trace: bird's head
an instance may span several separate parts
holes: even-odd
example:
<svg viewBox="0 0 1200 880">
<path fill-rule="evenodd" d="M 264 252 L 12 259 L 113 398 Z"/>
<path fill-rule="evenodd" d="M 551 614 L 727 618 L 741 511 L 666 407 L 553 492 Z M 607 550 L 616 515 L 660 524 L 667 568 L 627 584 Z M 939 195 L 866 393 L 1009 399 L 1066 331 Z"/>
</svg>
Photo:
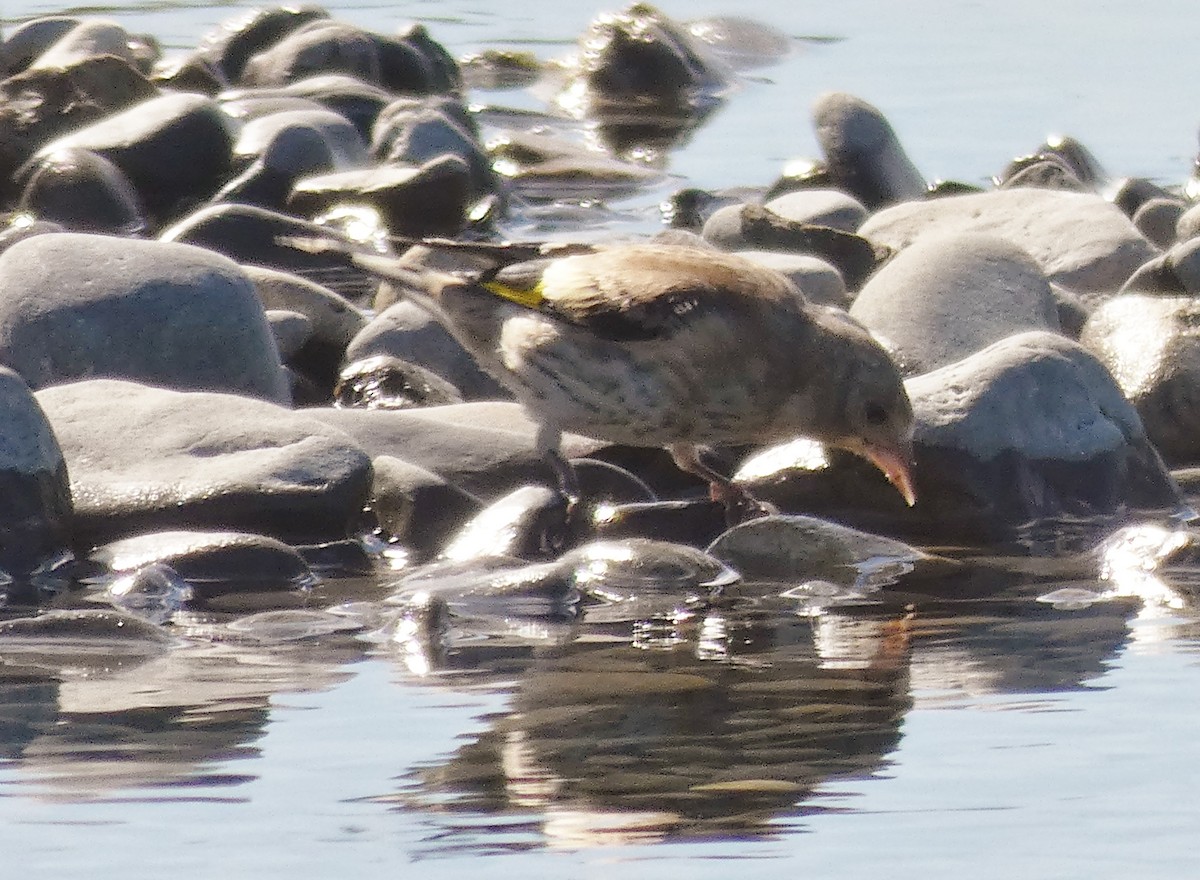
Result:
<svg viewBox="0 0 1200 880">
<path fill-rule="evenodd" d="M 814 438 L 867 459 L 883 473 L 911 507 L 917 501 L 912 473 L 914 420 L 912 407 L 897 365 L 882 345 L 861 325 L 843 312 L 830 310 L 817 318 L 822 331 L 817 347 L 820 356 L 815 362 L 804 398 L 811 408 Z"/>
</svg>

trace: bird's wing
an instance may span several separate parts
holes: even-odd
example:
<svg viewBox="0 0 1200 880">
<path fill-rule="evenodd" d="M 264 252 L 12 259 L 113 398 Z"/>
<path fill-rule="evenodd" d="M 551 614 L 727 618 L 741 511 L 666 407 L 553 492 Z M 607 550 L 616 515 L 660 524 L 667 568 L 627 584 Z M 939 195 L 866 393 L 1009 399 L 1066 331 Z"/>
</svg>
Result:
<svg viewBox="0 0 1200 880">
<path fill-rule="evenodd" d="M 585 329 L 597 337 L 620 342 L 646 341 L 665 337 L 709 314 L 719 315 L 777 305 L 790 300 L 798 304 L 803 301 L 789 282 L 773 272 L 711 252 L 673 246 L 645 246 L 511 264 L 487 274 L 479 283 L 491 293 Z"/>
</svg>

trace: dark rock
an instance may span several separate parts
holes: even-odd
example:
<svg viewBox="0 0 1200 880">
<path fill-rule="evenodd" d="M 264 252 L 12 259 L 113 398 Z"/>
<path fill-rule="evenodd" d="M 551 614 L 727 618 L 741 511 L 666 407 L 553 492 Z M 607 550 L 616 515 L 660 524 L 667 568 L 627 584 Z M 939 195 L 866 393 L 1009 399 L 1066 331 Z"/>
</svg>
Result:
<svg viewBox="0 0 1200 880">
<path fill-rule="evenodd" d="M 317 580 L 299 552 L 281 541 L 262 535 L 245 532 L 210 531 L 168 531 L 148 533 L 107 543 L 90 553 L 89 561 L 116 575 L 133 573 L 148 566 L 159 564 L 168 566 L 192 587 L 194 599 L 201 604 L 208 598 L 230 592 L 304 589 L 313 586 Z"/>
<path fill-rule="evenodd" d="M 106 233 L 123 236 L 134 236 L 144 233 L 148 226 L 138 194 L 128 179 L 116 165 L 99 155 L 85 149 L 65 149 L 61 151 L 39 155 L 24 166 L 16 176 L 23 189 L 18 209 L 42 219 L 52 221 L 71 231 Z"/>
<path fill-rule="evenodd" d="M 99 154 L 112 162 L 123 171 L 137 191 L 148 212 L 160 220 L 179 210 L 188 203 L 203 200 L 216 191 L 229 168 L 232 139 L 228 119 L 215 101 L 203 95 L 176 93 L 150 99 L 55 140 L 38 152 L 40 156 L 52 154 L 66 148 L 83 148 Z"/>
<path fill-rule="evenodd" d="M 1139 413 L 1147 435 L 1169 464 L 1178 465 L 1200 461 L 1200 303 L 1191 298 L 1128 294 L 1116 297 L 1098 308 L 1085 326 L 1080 340 L 1107 368 Z"/>
<path fill-rule="evenodd" d="M 403 301 L 389 306 L 367 325 L 349 344 L 345 352 L 346 362 L 352 362 L 379 355 L 386 355 L 417 364 L 446 379 L 468 400 L 507 399 L 512 395 L 493 378 L 481 369 L 471 354 L 427 311 L 414 303 Z"/>
<path fill-rule="evenodd" d="M 239 263 L 260 266 L 305 277 L 350 300 L 370 298 L 379 283 L 354 266 L 346 255 L 335 251 L 312 252 L 285 243 L 288 238 L 326 238 L 327 229 L 289 215 L 250 205 L 222 204 L 203 208 L 184 218 L 160 234 L 161 240 L 192 244 L 224 254 Z"/>
<path fill-rule="evenodd" d="M 1179 200 L 1176 196 L 1157 184 L 1144 178 L 1124 178 L 1113 189 L 1109 197 L 1115 206 L 1132 219 L 1143 205 L 1152 200 L 1157 199 Z"/>
<path fill-rule="evenodd" d="M 400 409 L 463 403 L 463 397 L 452 384 L 423 367 L 386 355 L 379 355 L 350 363 L 340 372 L 334 392 L 335 406 L 380 409 Z"/>
<path fill-rule="evenodd" d="M 462 76 L 457 64 L 453 57 L 441 43 L 433 39 L 424 25 L 419 23 L 411 23 L 397 31 L 394 39 L 418 52 L 428 64 L 431 75 L 429 86 L 430 92 L 455 93 L 462 91 Z M 390 90 L 401 91 L 390 82 L 385 82 Z"/>
<path fill-rule="evenodd" d="M 893 258 L 862 288 L 849 313 L 884 340 L 907 375 L 913 375 L 950 364 L 1012 334 L 1027 330 L 1059 330 L 1057 307 L 1050 286 L 1038 265 L 1022 249 L 995 235 L 967 234 L 923 237 Z"/>
<path fill-rule="evenodd" d="M 4 60 L 0 67 L 5 77 L 13 75 L 24 70 L 40 56 L 52 45 L 80 22 L 80 18 L 73 16 L 55 15 L 34 18 L 21 23 L 10 32 L 3 40 L 0 56 Z"/>
<path fill-rule="evenodd" d="M 379 525 L 387 535 L 414 552 L 419 560 L 429 559 L 446 544 L 452 534 L 458 530 L 483 507 L 479 499 L 449 483 L 430 471 L 389 455 L 382 455 L 374 460 L 374 480 L 369 503 Z"/>
<path fill-rule="evenodd" d="M 471 193 L 470 170 L 467 163 L 455 156 L 446 155 L 416 167 L 383 166 L 308 177 L 296 182 L 288 199 L 288 208 L 297 214 L 315 217 L 334 207 L 347 203 L 366 204 L 378 210 L 389 231 L 396 235 L 410 237 L 442 236 L 453 237 L 465 226 Z"/>
<path fill-rule="evenodd" d="M 885 254 L 874 247 L 871 242 L 858 235 L 827 227 L 802 225 L 782 218 L 761 205 L 747 204 L 719 209 L 706 221 L 702 234 L 703 238 L 723 250 L 762 250 L 806 254 L 824 259 L 838 269 L 849 289 L 858 290 L 875 269 Z"/>
<path fill-rule="evenodd" d="M 819 96 L 812 112 L 816 137 L 825 155 L 829 174 L 835 186 L 851 194 L 871 211 L 890 204 L 922 198 L 926 190 L 926 181 L 905 153 L 889 122 L 877 108 L 852 95 L 836 92 Z"/>
<path fill-rule="evenodd" d="M 107 236 L 67 233 L 35 236 L 0 254 L 0 285 L 6 293 L 0 304 L 0 360 L 17 370 L 33 388 L 97 376 L 123 377 L 171 387 L 231 391 L 286 403 L 289 397 L 274 341 L 250 282 L 237 266 L 219 255 L 197 248 L 152 241 L 125 240 Z"/>
<path fill-rule="evenodd" d="M 724 505 L 705 499 L 692 500 L 660 501 L 612 505 L 598 512 L 591 524 L 596 538 L 605 540 L 652 537 L 659 540 L 701 548 L 707 546 L 728 528 Z"/>
<path fill-rule="evenodd" d="M 303 413 L 238 395 L 172 391 L 115 380 L 94 380 L 46 388 L 36 395 L 61 445 L 68 465 L 77 519 L 76 544 L 88 547 L 144 532 L 174 529 L 230 530 L 260 533 L 291 543 L 309 543 L 344 537 L 356 525 L 370 488 L 370 458 L 344 434 Z"/>
<path fill-rule="evenodd" d="M 56 137 L 89 125 L 151 98 L 158 93 L 154 85 L 125 61 L 111 55 L 88 59 L 64 69 L 27 71 L 0 82 L 0 178 L 7 179 L 39 149 Z"/>
<path fill-rule="evenodd" d="M 459 119 L 447 112 L 442 104 L 435 102 L 423 102 L 415 107 L 407 100 L 398 107 L 391 106 L 382 112 L 371 133 L 370 152 L 380 163 L 404 166 L 417 166 L 449 156 L 456 157 L 466 164 L 469 170 L 471 201 L 496 191 L 498 186 L 491 162 L 476 133 Z"/>
<path fill-rule="evenodd" d="M 223 23 L 213 32 L 204 36 L 198 49 L 202 57 L 216 64 L 227 81 L 232 82 L 238 81 L 247 62 L 251 57 L 273 45 L 287 35 L 311 21 L 328 18 L 328 13 L 317 6 L 279 6 L 253 10 Z"/>
<path fill-rule="evenodd" d="M 364 30 L 348 23 L 329 19 L 314 19 L 291 31 L 270 46 L 251 56 L 243 66 L 239 80 L 244 85 L 266 87 L 281 86 L 316 74 L 329 73 L 348 74 L 368 83 L 380 83 L 380 62 L 375 38 Z"/>
<path fill-rule="evenodd" d="M 120 25 L 115 22 L 94 18 L 87 18 L 79 21 L 66 31 L 33 60 L 28 69 L 61 69 L 96 57 L 111 56 L 120 58 L 145 74 L 149 70 L 141 64 L 132 36 Z"/>
<path fill-rule="evenodd" d="M 304 414 L 346 432 L 372 456 L 393 455 L 426 469 L 470 493 L 489 500 L 529 483 L 556 486 L 554 475 L 535 445 L 536 427 L 518 404 L 505 402 L 474 402 L 455 405 L 403 410 L 378 410 L 323 408 L 306 409 Z M 568 458 L 589 456 L 604 444 L 574 435 L 565 435 L 563 452 Z"/>
<path fill-rule="evenodd" d="M 320 170 L 360 167 L 368 161 L 367 147 L 358 130 L 345 116 L 316 104 L 311 109 L 290 109 L 258 116 L 244 123 L 233 148 L 233 159 L 239 166 L 261 158 L 267 166 L 282 172 L 290 172 L 293 178 Z"/>
<path fill-rule="evenodd" d="M 0 487 L 4 500 L 0 513 L 0 570 L 13 577 L 24 578 L 51 565 L 63 555 L 72 544 L 73 510 L 66 463 L 58 442 L 46 418 L 25 382 L 13 371 L 0 366 L 0 408 L 4 413 L 0 436 Z M 19 598 L 19 586 L 6 585 L 2 591 L 7 599 Z"/>
<path fill-rule="evenodd" d="M 504 556 L 530 560 L 546 560 L 557 557 L 568 547 L 572 537 L 568 517 L 568 501 L 559 491 L 543 486 L 523 486 L 496 500 L 472 517 L 446 544 L 439 555 L 444 559 L 458 561 Z"/>
</svg>

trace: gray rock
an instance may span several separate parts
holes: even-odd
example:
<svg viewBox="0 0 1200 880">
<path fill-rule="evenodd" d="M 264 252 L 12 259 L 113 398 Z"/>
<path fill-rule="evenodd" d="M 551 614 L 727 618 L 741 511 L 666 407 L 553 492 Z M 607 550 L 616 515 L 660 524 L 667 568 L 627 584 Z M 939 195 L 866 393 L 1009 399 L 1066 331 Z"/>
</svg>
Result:
<svg viewBox="0 0 1200 880">
<path fill-rule="evenodd" d="M 1177 220 L 1175 232 L 1175 237 L 1178 242 L 1182 243 L 1200 235 L 1200 203 L 1187 209 Z"/>
<path fill-rule="evenodd" d="M 0 366 L 0 409 L 4 414 L 0 432 L 0 490 L 5 501 L 0 508 L 0 569 L 12 576 L 25 576 L 66 553 L 72 542 L 72 504 L 65 459 L 51 427 L 29 388 L 15 372 Z"/>
<path fill-rule="evenodd" d="M 288 310 L 267 310 L 265 314 L 273 337 L 282 360 L 286 362 L 296 355 L 313 334 L 313 322 L 304 314 Z"/>
<path fill-rule="evenodd" d="M 204 198 L 215 192 L 229 167 L 232 142 L 229 119 L 212 99 L 199 94 L 175 93 L 154 97 L 53 141 L 38 152 L 46 154 L 70 147 L 89 149 L 109 159 L 123 171 L 137 190 L 148 212 L 163 218 L 184 201 Z"/>
<path fill-rule="evenodd" d="M 473 495 L 488 500 L 530 481 L 550 486 L 556 485 L 550 469 L 535 448 L 536 426 L 517 403 L 497 402 L 471 402 L 447 406 L 399 410 L 315 408 L 303 411 L 307 415 L 345 432 L 372 456 L 392 455 L 430 471 Z M 564 435 L 563 454 L 569 458 L 587 456 L 603 446 L 600 442 L 574 435 Z"/>
<path fill-rule="evenodd" d="M 157 94 L 155 86 L 127 62 L 113 56 L 101 56 L 87 59 L 64 69 L 29 70 L 0 82 L 0 177 L 7 179 L 40 148 L 57 137 L 97 122 L 110 114 L 122 111 Z"/>
<path fill-rule="evenodd" d="M 90 58 L 107 55 L 118 57 L 134 66 L 138 65 L 138 59 L 133 49 L 131 35 L 120 25 L 115 22 L 101 19 L 84 19 L 68 30 L 34 60 L 30 66 L 31 69 L 60 69 Z"/>
<path fill-rule="evenodd" d="M 269 47 L 249 58 L 241 71 L 240 83 L 251 86 L 282 86 L 314 74 L 336 72 L 352 75 L 368 83 L 378 83 L 380 79 L 380 62 L 375 40 L 364 30 L 348 23 L 326 19 L 315 19 L 297 28 Z"/>
<path fill-rule="evenodd" d="M 317 579 L 299 552 L 279 540 L 262 535 L 246 532 L 177 530 L 142 534 L 104 544 L 90 554 L 89 560 L 113 574 L 128 574 L 155 564 L 165 564 L 192 587 L 194 599 L 201 601 L 226 592 L 304 589 L 314 585 Z"/>
<path fill-rule="evenodd" d="M 421 307 L 407 301 L 402 301 L 388 307 L 365 327 L 349 344 L 345 352 L 346 362 L 353 362 L 377 355 L 388 355 L 422 366 L 450 382 L 468 400 L 509 399 L 511 394 L 479 366 L 472 355 L 457 342 L 440 323 Z"/>
<path fill-rule="evenodd" d="M 334 168 L 353 168 L 366 164 L 369 158 L 366 145 L 356 127 L 345 116 L 314 103 L 304 109 L 289 109 L 260 116 L 246 122 L 240 131 L 233 147 L 233 160 L 240 164 L 262 156 L 288 132 L 299 129 L 314 133 L 328 146 Z M 280 168 L 281 163 L 277 160 L 272 167 Z M 308 167 L 297 163 L 296 170 Z"/>
<path fill-rule="evenodd" d="M 331 397 L 348 344 L 367 326 L 367 318 L 361 311 L 339 294 L 301 276 L 260 266 L 242 266 L 265 309 L 295 311 L 305 316 L 311 324 L 311 333 L 299 350 L 286 357 L 288 364 L 325 392 L 327 397 Z"/>
<path fill-rule="evenodd" d="M 482 503 L 471 494 L 449 483 L 431 471 L 389 455 L 376 457 L 373 463 L 374 477 L 371 493 L 370 506 L 381 527 L 401 544 L 413 550 L 421 560 L 431 558 L 457 530 L 482 508 Z"/>
<path fill-rule="evenodd" d="M 1176 465 L 1200 462 L 1200 303 L 1190 297 L 1169 297 L 1126 294 L 1110 300 L 1095 311 L 1083 329 L 1080 340 L 1109 370 L 1125 395 L 1137 409 L 1148 436 L 1169 463 Z"/>
<path fill-rule="evenodd" d="M 1178 490 L 1149 441 L 1137 412 L 1102 364 L 1082 346 L 1054 333 L 1028 332 L 1005 339 L 972 356 L 906 382 L 916 418 L 916 516 L 951 531 L 984 537 L 1037 520 L 1115 516 L 1131 509 L 1174 509 L 1180 504 Z"/>
<path fill-rule="evenodd" d="M 18 371 L 33 388 L 97 376 L 122 377 L 170 387 L 230 391 L 287 403 L 289 394 L 274 342 L 252 285 L 236 264 L 214 253 L 190 246 L 75 233 L 39 235 L 18 243 L 0 255 L 0 288 L 6 292 L 0 303 L 0 360 Z"/>
<path fill-rule="evenodd" d="M 489 158 L 476 133 L 437 103 L 428 102 L 412 107 L 406 101 L 398 110 L 390 106 L 383 110 L 372 132 L 370 148 L 373 156 L 382 163 L 416 166 L 447 156 L 456 156 L 469 167 L 472 200 L 497 190 L 498 183 Z"/>
<path fill-rule="evenodd" d="M 340 372 L 334 392 L 335 406 L 395 409 L 455 404 L 464 402 L 461 393 L 443 378 L 420 366 L 386 355 L 378 355 L 350 363 Z"/>
<path fill-rule="evenodd" d="M 984 232 L 1002 236 L 1028 252 L 1038 263 L 1050 281 L 1077 292 L 1115 291 L 1139 266 L 1155 254 L 1155 249 L 1118 209 L 1098 195 L 1032 188 L 1020 188 L 954 196 L 897 205 L 878 212 L 865 222 L 858 232 L 872 241 L 902 250 L 924 235 L 936 233 Z"/>
<path fill-rule="evenodd" d="M 844 280 L 836 268 L 828 262 L 815 256 L 767 251 L 739 251 L 739 255 L 761 265 L 774 269 L 790 278 L 793 283 L 809 301 L 844 308 L 849 307 L 850 299 Z"/>
<path fill-rule="evenodd" d="M 927 187 L 926 181 L 905 153 L 889 122 L 877 108 L 852 95 L 836 92 L 821 95 L 814 104 L 812 115 L 817 139 L 826 157 L 830 175 L 839 188 L 853 195 L 872 211 L 885 205 L 923 197 Z"/>
<path fill-rule="evenodd" d="M 873 586 L 911 571 L 916 563 L 929 558 L 924 552 L 899 541 L 812 517 L 792 515 L 763 517 L 746 522 L 727 531 L 709 546 L 707 552 L 736 569 L 749 581 L 772 581 L 794 584 L 816 579 L 857 587 Z"/>
<path fill-rule="evenodd" d="M 1157 247 L 1164 249 L 1171 247 L 1175 240 L 1177 224 L 1187 208 L 1185 203 L 1178 199 L 1158 197 L 1150 199 L 1141 205 L 1133 215 L 1132 220 L 1136 228 Z"/>
<path fill-rule="evenodd" d="M 447 154 L 416 167 L 390 165 L 306 177 L 296 182 L 287 201 L 290 210 L 303 216 L 315 217 L 345 203 L 369 205 L 378 211 L 388 230 L 395 235 L 414 237 L 435 236 L 452 237 L 462 230 L 466 222 L 470 195 L 470 170 L 465 161 Z"/>
<path fill-rule="evenodd" d="M 370 489 L 371 471 L 369 456 L 345 434 L 302 412 L 237 395 L 172 391 L 124 381 L 94 380 L 55 386 L 36 395 L 61 445 L 68 465 L 77 519 L 77 543 L 95 545 L 145 532 L 184 528 L 255 532 L 295 544 L 343 538 L 358 518 Z"/>
<path fill-rule="evenodd" d="M 10 76 L 24 70 L 81 21 L 78 17 L 57 15 L 37 17 L 24 22 L 12 29 L 3 40 L 2 49 L 4 76 Z"/>
<path fill-rule="evenodd" d="M 855 232 L 867 218 L 868 212 L 863 204 L 848 194 L 836 189 L 813 188 L 796 190 L 771 199 L 764 204 L 766 208 L 786 219 L 808 225 L 826 226 L 848 232 Z"/>
<path fill-rule="evenodd" d="M 134 236 L 145 233 L 149 225 L 142 208 L 139 196 L 127 177 L 113 163 L 90 151 L 77 148 L 41 155 L 28 163 L 17 174 L 18 181 L 24 185 L 18 209 L 44 220 L 53 221 L 72 231 Z"/>
<path fill-rule="evenodd" d="M 250 57 L 272 46 L 285 36 L 311 21 L 330 17 L 324 10 L 312 5 L 294 6 L 277 5 L 253 10 L 224 21 L 215 29 L 204 36 L 197 51 L 204 59 L 215 65 L 229 82 L 236 82 Z"/>
<path fill-rule="evenodd" d="M 1038 265 L 1022 249 L 995 235 L 970 233 L 923 237 L 885 264 L 866 284 L 851 307 L 849 312 L 889 346 L 906 374 L 912 375 L 950 364 L 1010 335 L 1027 330 L 1060 330 L 1057 305 L 1050 286 Z"/>
</svg>

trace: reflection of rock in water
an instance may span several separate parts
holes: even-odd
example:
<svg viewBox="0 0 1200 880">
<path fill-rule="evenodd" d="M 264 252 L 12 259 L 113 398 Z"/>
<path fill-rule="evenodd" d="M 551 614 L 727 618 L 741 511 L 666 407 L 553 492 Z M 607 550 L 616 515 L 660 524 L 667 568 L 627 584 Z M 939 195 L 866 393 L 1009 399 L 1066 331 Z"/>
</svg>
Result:
<svg viewBox="0 0 1200 880">
<path fill-rule="evenodd" d="M 300 692 L 327 689 L 350 675 L 344 666 L 361 655 L 362 647 L 345 639 L 336 645 L 273 648 L 230 644 L 201 644 L 123 660 L 94 655 L 42 654 L 6 655 L 0 671 L 0 755 L 11 762 L 10 777 L 37 784 L 36 793 L 43 798 L 80 800 L 148 787 L 159 789 L 156 798 L 171 799 L 170 788 L 186 786 L 186 796 L 218 799 L 237 796 L 228 788 L 255 777 L 238 773 L 236 758 L 254 757 L 268 717 L 271 696 L 282 691 Z"/>
<path fill-rule="evenodd" d="M 544 833 L 576 844 L 721 833 L 764 834 L 775 816 L 813 808 L 798 807 L 819 783 L 834 777 L 871 775 L 899 741 L 899 721 L 907 706 L 907 656 L 903 627 L 888 619 L 871 619 L 852 650 L 860 662 L 832 664 L 818 651 L 811 622 L 802 618 L 746 617 L 731 622 L 713 613 L 668 649 L 648 650 L 626 644 L 575 642 L 550 656 L 535 660 L 522 676 L 510 713 L 444 764 L 421 773 L 415 796 L 417 803 L 484 812 L 542 809 Z"/>
</svg>

